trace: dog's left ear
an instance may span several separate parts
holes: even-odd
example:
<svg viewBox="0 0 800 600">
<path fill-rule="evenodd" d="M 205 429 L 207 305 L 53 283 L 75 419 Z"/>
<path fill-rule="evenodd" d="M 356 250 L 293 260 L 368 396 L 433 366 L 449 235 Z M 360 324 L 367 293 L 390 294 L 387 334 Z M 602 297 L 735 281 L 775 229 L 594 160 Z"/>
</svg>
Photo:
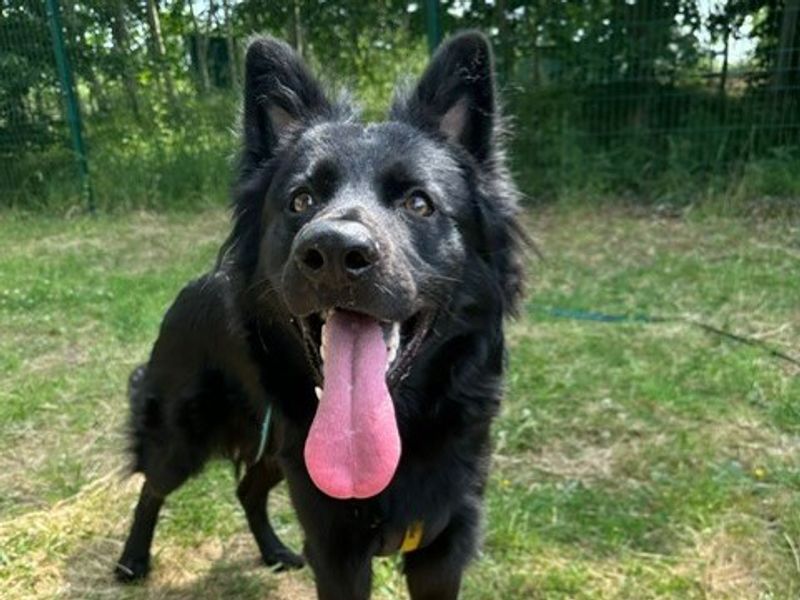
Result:
<svg viewBox="0 0 800 600">
<path fill-rule="evenodd" d="M 497 111 L 495 93 L 493 58 L 489 40 L 480 32 L 466 32 L 448 39 L 435 54 L 405 107 L 405 117 L 421 128 L 439 134 L 449 141 L 464 147 L 479 163 L 490 159 Z"/>
</svg>

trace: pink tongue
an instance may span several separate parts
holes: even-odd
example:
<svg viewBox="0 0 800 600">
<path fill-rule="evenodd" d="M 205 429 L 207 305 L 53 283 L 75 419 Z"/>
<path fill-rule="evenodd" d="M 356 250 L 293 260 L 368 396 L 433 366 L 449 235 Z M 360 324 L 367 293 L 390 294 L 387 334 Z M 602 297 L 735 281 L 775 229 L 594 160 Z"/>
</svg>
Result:
<svg viewBox="0 0 800 600">
<path fill-rule="evenodd" d="M 367 498 L 378 494 L 389 484 L 396 470 L 400 456 L 400 441 L 393 404 L 385 380 L 388 356 L 381 328 L 377 321 L 362 315 L 336 310 L 328 320 L 324 332 L 325 357 L 324 364 L 324 390 L 306 441 L 304 455 L 308 471 L 315 485 L 327 495 L 337 498 Z"/>
</svg>

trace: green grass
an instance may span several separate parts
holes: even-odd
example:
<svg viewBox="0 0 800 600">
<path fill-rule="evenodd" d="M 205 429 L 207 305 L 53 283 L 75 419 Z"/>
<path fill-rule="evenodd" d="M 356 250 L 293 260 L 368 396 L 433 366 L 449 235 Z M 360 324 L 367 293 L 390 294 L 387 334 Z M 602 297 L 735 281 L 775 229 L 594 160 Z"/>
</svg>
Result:
<svg viewBox="0 0 800 600">
<path fill-rule="evenodd" d="M 511 354 L 507 398 L 495 431 L 495 459 L 487 501 L 487 531 L 483 554 L 468 572 L 463 598 L 788 599 L 800 597 L 800 370 L 761 351 L 679 324 L 608 324 L 555 318 L 549 308 L 694 317 L 800 354 L 800 224 L 718 218 L 663 219 L 607 207 L 601 210 L 555 208 L 530 217 L 531 228 L 546 257 L 531 263 L 531 291 L 524 315 L 510 327 Z M 156 537 L 154 571 L 148 584 L 120 590 L 109 576 L 126 532 L 140 479 L 124 479 L 125 379 L 132 366 L 146 357 L 165 308 L 185 281 L 208 268 L 228 226 L 225 213 L 215 208 L 194 214 L 129 213 L 71 220 L 8 214 L 0 216 L 0 589 L 8 598 L 67 598 L 312 597 L 309 571 L 276 575 L 258 565 L 257 552 L 233 493 L 234 479 L 229 466 L 217 463 L 170 498 Z M 376 561 L 375 597 L 389 599 L 404 595 L 396 558 Z M 296 548 L 302 538 L 282 487 L 273 503 L 277 529 Z"/>
<path fill-rule="evenodd" d="M 122 110 L 100 115 L 91 115 L 84 121 L 91 185 L 96 206 L 101 212 L 128 211 L 137 209 L 186 210 L 206 209 L 219 205 L 219 198 L 225 198 L 231 183 L 232 164 L 238 148 L 238 137 L 234 118 L 240 98 L 228 93 L 215 93 L 201 99 L 183 96 L 176 106 L 167 106 L 162 98 L 152 95 L 139 98 L 147 108 L 140 122 L 135 122 L 125 108 L 126 99 L 121 96 L 112 97 L 111 102 Z M 41 150 L 19 149 L 12 164 L 0 166 L 0 207 L 47 213 L 79 213 L 86 206 L 74 157 L 60 143 Z"/>
</svg>

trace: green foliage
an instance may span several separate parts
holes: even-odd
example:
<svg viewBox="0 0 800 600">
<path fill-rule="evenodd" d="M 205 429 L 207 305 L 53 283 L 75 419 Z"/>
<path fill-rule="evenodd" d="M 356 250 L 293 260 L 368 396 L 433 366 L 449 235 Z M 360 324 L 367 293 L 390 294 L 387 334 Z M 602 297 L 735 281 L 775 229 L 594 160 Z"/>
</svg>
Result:
<svg viewBox="0 0 800 600">
<path fill-rule="evenodd" d="M 800 6 L 797 0 L 729 0 L 717 4 L 698 0 L 588 0 L 581 2 L 535 2 L 531 0 L 499 0 L 492 2 L 440 1 L 444 32 L 475 26 L 487 32 L 494 42 L 501 86 L 515 124 L 514 161 L 529 196 L 540 199 L 625 195 L 640 201 L 684 205 L 723 200 L 732 193 L 738 198 L 796 198 L 800 121 Z M 183 208 L 225 199 L 227 187 L 226 161 L 236 150 L 231 134 L 242 77 L 242 53 L 248 37 L 258 31 L 287 39 L 334 88 L 352 89 L 369 119 L 382 118 L 396 82 L 420 73 L 427 57 L 423 3 L 395 0 L 375 2 L 295 0 L 265 3 L 259 0 L 82 0 L 60 3 L 67 45 L 81 102 L 95 195 L 101 208 L 159 207 Z M 0 9 L 0 206 L 67 210 L 82 203 L 54 67 L 47 18 L 41 1 L 6 0 Z M 749 55 L 736 54 L 730 47 L 747 39 L 751 44 Z"/>
<path fill-rule="evenodd" d="M 95 145 L 92 149 L 93 181 L 100 204 L 104 209 L 147 208 L 168 208 L 181 209 L 224 204 L 227 200 L 233 170 L 232 165 L 238 146 L 234 119 L 238 109 L 238 99 L 229 93 L 218 93 L 202 99 L 185 98 L 179 106 L 171 107 L 165 104 L 152 104 L 150 121 L 145 125 L 136 125 L 126 118 L 103 120 L 90 129 L 89 134 Z"/>
<path fill-rule="evenodd" d="M 656 94 L 651 102 L 656 121 L 646 125 L 627 121 L 626 113 L 621 108 L 603 117 L 604 129 L 593 134 L 595 113 L 586 110 L 603 91 L 589 90 L 583 98 L 564 88 L 551 88 L 538 92 L 519 92 L 509 95 L 515 133 L 511 154 L 524 192 L 538 200 L 569 199 L 581 201 L 625 198 L 632 203 L 667 204 L 679 208 L 695 205 L 715 205 L 722 211 L 742 211 L 761 203 L 765 215 L 774 211 L 767 206 L 779 202 L 790 212 L 800 208 L 800 170 L 800 145 L 793 143 L 782 130 L 761 130 L 758 124 L 769 120 L 775 114 L 767 98 L 759 105 L 753 97 L 726 99 L 724 113 L 718 110 L 720 99 L 702 89 L 684 89 L 679 93 L 689 110 L 678 112 L 670 110 L 670 96 L 662 102 Z"/>
</svg>

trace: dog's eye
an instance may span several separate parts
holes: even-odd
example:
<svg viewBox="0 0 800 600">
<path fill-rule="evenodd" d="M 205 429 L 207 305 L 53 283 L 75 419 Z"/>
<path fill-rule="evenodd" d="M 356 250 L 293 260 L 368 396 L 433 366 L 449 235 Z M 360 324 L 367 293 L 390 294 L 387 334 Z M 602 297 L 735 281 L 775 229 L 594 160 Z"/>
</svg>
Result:
<svg viewBox="0 0 800 600">
<path fill-rule="evenodd" d="M 302 191 L 295 194 L 292 199 L 290 206 L 291 211 L 295 213 L 301 213 L 305 212 L 314 205 L 314 201 L 311 195 L 307 192 Z"/>
<path fill-rule="evenodd" d="M 409 195 L 404 202 L 404 207 L 409 211 L 420 216 L 426 217 L 431 215 L 434 211 L 433 203 L 427 195 L 421 192 L 417 191 Z"/>
</svg>

